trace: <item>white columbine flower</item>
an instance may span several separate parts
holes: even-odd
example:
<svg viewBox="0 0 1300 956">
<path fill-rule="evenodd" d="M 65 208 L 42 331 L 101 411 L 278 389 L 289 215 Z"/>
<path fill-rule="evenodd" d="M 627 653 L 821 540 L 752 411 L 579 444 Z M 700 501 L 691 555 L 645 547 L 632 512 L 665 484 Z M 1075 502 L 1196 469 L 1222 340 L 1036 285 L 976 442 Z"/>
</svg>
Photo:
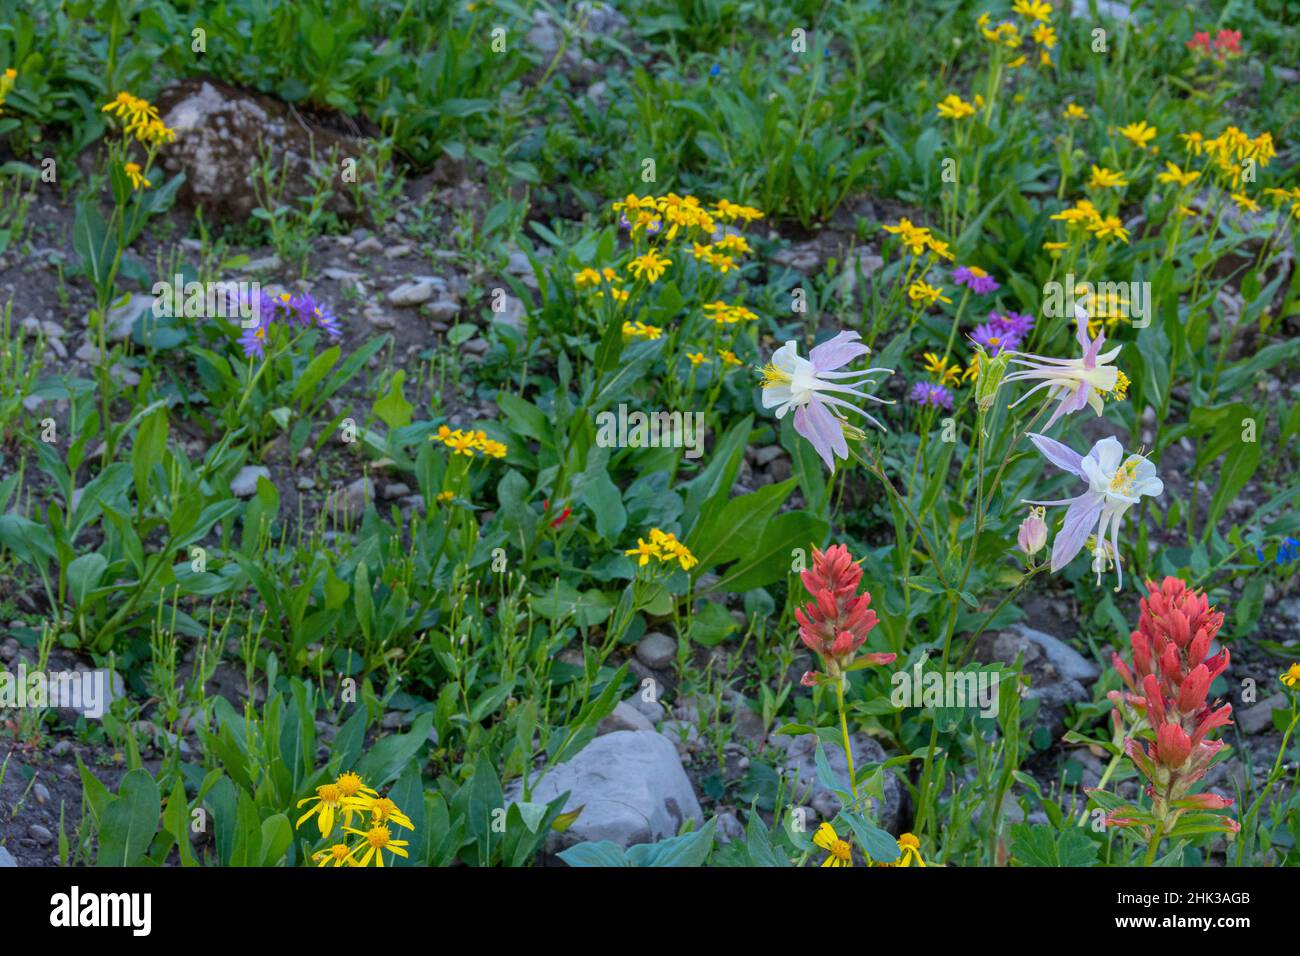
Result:
<svg viewBox="0 0 1300 956">
<path fill-rule="evenodd" d="M 1122 573 L 1118 540 L 1118 529 L 1124 513 L 1144 496 L 1156 497 L 1163 493 L 1163 483 L 1157 476 L 1155 466 L 1142 455 L 1129 455 L 1126 460 L 1121 443 L 1112 436 L 1097 442 L 1086 456 L 1082 456 L 1063 444 L 1039 434 L 1030 434 L 1030 439 L 1048 461 L 1088 482 L 1088 489 L 1075 498 L 1052 501 L 1032 501 L 1026 503 L 1038 505 L 1069 505 L 1064 522 L 1053 543 L 1051 569 L 1055 573 L 1077 555 L 1091 533 L 1096 535 L 1096 550 L 1092 568 L 1098 572 L 1098 584 L 1107 558 L 1105 546 L 1108 529 L 1118 581 L 1117 591 L 1122 585 Z"/>
<path fill-rule="evenodd" d="M 833 473 L 835 456 L 845 460 L 848 456 L 846 436 L 861 438 L 861 431 L 848 423 L 842 409 L 857 412 L 872 424 L 883 429 L 883 425 L 856 405 L 837 396 L 844 395 L 885 404 L 882 400 L 859 390 L 858 386 L 872 383 L 869 376 L 879 372 L 890 374 L 892 370 L 871 368 L 863 370 L 836 371 L 853 360 L 869 352 L 869 348 L 860 342 L 858 333 L 845 331 L 811 350 L 807 359 L 799 357 L 795 341 L 789 341 L 774 352 L 769 363 L 762 370 L 762 403 L 765 408 L 775 408 L 778 420 L 794 409 L 794 429 L 810 442 Z"/>
</svg>

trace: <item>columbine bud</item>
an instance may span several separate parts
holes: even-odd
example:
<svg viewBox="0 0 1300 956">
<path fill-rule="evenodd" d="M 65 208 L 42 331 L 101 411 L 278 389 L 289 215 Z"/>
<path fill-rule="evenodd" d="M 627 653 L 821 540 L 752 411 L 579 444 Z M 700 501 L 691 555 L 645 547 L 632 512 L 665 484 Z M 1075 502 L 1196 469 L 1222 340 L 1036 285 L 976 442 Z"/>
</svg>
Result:
<svg viewBox="0 0 1300 956">
<path fill-rule="evenodd" d="M 1028 556 L 1032 556 L 1045 547 L 1048 531 L 1045 519 L 1045 507 L 1032 507 L 1029 514 L 1021 523 L 1017 538 L 1017 543 L 1020 550 Z"/>
<path fill-rule="evenodd" d="M 978 372 L 976 380 L 975 395 L 979 408 L 986 412 L 992 407 L 997 391 L 1002 381 L 1010 359 L 1009 352 L 1003 351 L 993 357 L 989 357 L 982 350 L 977 354 Z"/>
</svg>

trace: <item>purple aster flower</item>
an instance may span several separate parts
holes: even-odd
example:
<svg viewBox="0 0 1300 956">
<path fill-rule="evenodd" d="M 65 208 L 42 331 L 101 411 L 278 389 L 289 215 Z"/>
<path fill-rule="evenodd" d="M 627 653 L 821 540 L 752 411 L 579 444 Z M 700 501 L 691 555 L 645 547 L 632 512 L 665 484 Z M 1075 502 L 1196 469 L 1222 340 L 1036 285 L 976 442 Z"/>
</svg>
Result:
<svg viewBox="0 0 1300 956">
<path fill-rule="evenodd" d="M 947 410 L 951 410 L 953 403 L 952 395 L 947 388 L 942 385 L 924 381 L 915 383 L 910 393 L 911 400 L 920 405 L 929 405 Z"/>
<path fill-rule="evenodd" d="M 1012 312 L 1001 313 L 990 313 L 990 321 L 1000 321 L 1005 330 L 1021 339 L 1025 338 L 1034 325 L 1035 320 L 1031 315 Z"/>
<path fill-rule="evenodd" d="M 1002 322 L 997 320 L 992 320 L 977 327 L 971 336 L 972 341 L 983 347 L 992 357 L 1004 350 L 1015 350 L 1020 343 L 1020 337 Z"/>
<path fill-rule="evenodd" d="M 273 311 L 268 308 L 255 317 L 256 324 L 250 327 L 242 327 L 239 342 L 247 358 L 263 358 L 265 354 L 266 337 L 273 320 Z"/>
<path fill-rule="evenodd" d="M 342 331 L 338 318 L 326 304 L 322 303 L 316 305 L 312 313 L 312 321 L 315 326 L 325 331 L 330 338 L 336 340 L 342 337 Z"/>
<path fill-rule="evenodd" d="M 989 273 L 977 266 L 960 266 L 953 271 L 953 280 L 958 285 L 964 285 L 977 294 L 987 294 L 995 291 L 1001 286 Z"/>
</svg>

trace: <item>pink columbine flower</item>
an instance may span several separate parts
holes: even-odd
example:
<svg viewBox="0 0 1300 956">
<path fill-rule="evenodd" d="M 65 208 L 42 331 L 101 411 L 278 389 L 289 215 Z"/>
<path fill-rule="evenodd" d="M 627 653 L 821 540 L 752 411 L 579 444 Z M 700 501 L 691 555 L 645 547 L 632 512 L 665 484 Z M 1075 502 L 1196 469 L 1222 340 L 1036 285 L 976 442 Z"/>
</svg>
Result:
<svg viewBox="0 0 1300 956">
<path fill-rule="evenodd" d="M 1093 566 L 1099 584 L 1107 563 L 1106 534 L 1109 529 L 1118 583 L 1116 590 L 1122 587 L 1122 572 L 1117 533 L 1124 513 L 1144 496 L 1156 497 L 1163 493 L 1163 482 L 1157 477 L 1155 466 L 1145 457 L 1131 454 L 1126 460 L 1120 442 L 1112 436 L 1097 442 L 1085 457 L 1063 444 L 1039 434 L 1030 433 L 1029 438 L 1050 463 L 1087 481 L 1088 489 L 1074 498 L 1051 501 L 1029 501 L 1025 503 L 1041 506 L 1069 505 L 1064 522 L 1053 543 L 1051 569 L 1053 574 L 1070 562 L 1083 547 L 1090 533 L 1096 536 Z"/>
<path fill-rule="evenodd" d="M 863 432 L 847 421 L 841 409 L 857 412 L 870 423 L 883 430 L 884 426 L 869 414 L 840 396 L 850 396 L 883 404 L 887 402 L 859 390 L 859 386 L 872 383 L 869 376 L 875 373 L 892 374 L 892 370 L 872 368 L 855 371 L 837 371 L 850 362 L 870 351 L 856 332 L 844 331 L 811 350 L 807 359 L 799 357 L 795 341 L 789 341 L 775 352 L 762 371 L 762 403 L 765 408 L 775 408 L 778 420 L 793 409 L 795 430 L 809 441 L 830 470 L 834 471 L 835 458 L 848 459 L 847 437 L 860 439 Z"/>
<path fill-rule="evenodd" d="M 1023 368 L 1005 376 L 1004 381 L 1039 381 L 1036 385 L 1010 407 L 1015 407 L 1040 389 L 1046 388 L 1050 397 L 1059 399 L 1059 404 L 1043 429 L 1048 429 L 1061 417 L 1090 405 L 1098 416 L 1102 415 L 1103 399 L 1107 394 L 1122 395 L 1128 381 L 1111 362 L 1118 356 L 1121 346 L 1101 354 L 1101 347 L 1105 340 L 1104 332 L 1099 330 L 1096 339 L 1090 339 L 1087 329 L 1087 313 L 1079 307 L 1076 311 L 1076 337 L 1084 353 L 1077 359 L 1060 359 L 1007 350 L 1010 362 Z"/>
</svg>

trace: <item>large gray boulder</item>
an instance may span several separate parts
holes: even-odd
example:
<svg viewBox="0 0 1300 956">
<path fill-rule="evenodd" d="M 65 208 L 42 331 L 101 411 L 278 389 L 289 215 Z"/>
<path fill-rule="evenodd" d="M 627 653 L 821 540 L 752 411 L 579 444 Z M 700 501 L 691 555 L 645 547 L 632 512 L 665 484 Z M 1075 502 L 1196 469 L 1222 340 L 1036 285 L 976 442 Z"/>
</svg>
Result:
<svg viewBox="0 0 1300 956">
<path fill-rule="evenodd" d="M 698 827 L 704 823 L 702 810 L 673 744 L 661 734 L 645 731 L 615 731 L 596 738 L 572 759 L 549 769 L 532 785 L 531 802 L 548 803 L 569 790 L 565 811 L 583 808 L 578 818 L 564 834 L 551 834 L 546 849 L 553 853 L 580 842 L 608 840 L 624 847 L 674 837 L 687 819 L 693 820 Z M 522 788 L 517 780 L 507 790 L 507 802 L 519 801 Z"/>
</svg>

